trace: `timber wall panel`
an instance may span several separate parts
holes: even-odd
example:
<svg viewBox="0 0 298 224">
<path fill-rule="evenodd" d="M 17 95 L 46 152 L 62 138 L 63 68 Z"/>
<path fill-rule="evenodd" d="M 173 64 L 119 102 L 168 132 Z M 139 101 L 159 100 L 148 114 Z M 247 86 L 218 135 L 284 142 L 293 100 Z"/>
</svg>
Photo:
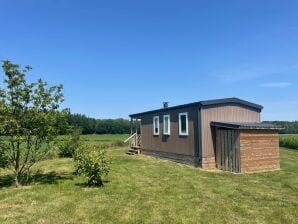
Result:
<svg viewBox="0 0 298 224">
<path fill-rule="evenodd" d="M 198 138 L 195 138 L 195 135 L 198 135 L 198 130 L 196 130 L 197 125 L 198 107 L 190 107 L 192 108 L 187 108 L 157 113 L 143 115 L 141 118 L 142 149 L 150 151 L 156 151 L 172 153 L 178 154 L 185 155 L 195 156 L 195 147 L 199 147 L 197 145 Z M 188 112 L 188 118 L 189 136 L 179 136 L 179 114 L 184 112 Z M 170 135 L 163 135 L 163 115 L 170 115 Z M 158 136 L 153 135 L 153 116 L 159 116 L 159 126 L 160 128 Z"/>
<path fill-rule="evenodd" d="M 212 137 L 212 131 L 210 125 L 210 121 L 227 122 L 260 122 L 260 112 L 249 107 L 243 105 L 237 104 L 228 104 L 224 105 L 216 106 L 216 105 L 209 107 L 205 107 L 201 109 L 201 122 L 202 144 L 202 155 L 203 159 L 206 158 L 215 158 L 215 138 Z"/>
</svg>

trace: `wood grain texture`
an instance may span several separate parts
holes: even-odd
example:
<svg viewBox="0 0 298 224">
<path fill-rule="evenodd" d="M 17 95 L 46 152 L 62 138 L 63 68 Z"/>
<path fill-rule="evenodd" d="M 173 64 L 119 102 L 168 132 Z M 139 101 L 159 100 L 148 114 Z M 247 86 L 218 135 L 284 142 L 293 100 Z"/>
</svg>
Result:
<svg viewBox="0 0 298 224">
<path fill-rule="evenodd" d="M 253 109 L 242 105 L 232 104 L 224 104 L 226 105 L 207 107 L 201 109 L 201 119 L 202 141 L 202 156 L 204 160 L 204 158 L 215 157 L 215 139 L 212 135 L 212 130 L 210 126 L 210 121 L 227 122 L 260 122 L 260 115 L 259 111 Z"/>
<path fill-rule="evenodd" d="M 142 116 L 141 121 L 142 145 L 142 149 L 173 153 L 178 154 L 195 156 L 196 147 L 199 147 L 198 141 L 198 134 L 199 130 L 197 129 L 198 111 L 198 107 L 194 107 L 190 108 L 184 108 L 177 110 L 173 110 L 162 113 L 154 114 L 149 114 Z M 189 132 L 188 136 L 179 136 L 179 114 L 184 112 L 188 112 L 188 122 Z M 170 135 L 163 135 L 163 115 L 170 115 Z M 158 136 L 153 135 L 153 116 L 159 116 L 160 128 Z"/>
</svg>

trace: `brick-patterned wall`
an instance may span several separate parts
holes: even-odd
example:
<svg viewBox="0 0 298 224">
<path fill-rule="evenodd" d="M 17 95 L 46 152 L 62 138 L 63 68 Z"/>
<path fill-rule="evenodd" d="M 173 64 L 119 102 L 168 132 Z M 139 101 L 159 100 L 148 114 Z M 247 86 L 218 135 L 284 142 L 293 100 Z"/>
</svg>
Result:
<svg viewBox="0 0 298 224">
<path fill-rule="evenodd" d="M 278 130 L 241 130 L 240 135 L 240 149 L 241 171 L 242 173 L 249 172 L 263 171 L 272 170 L 276 170 L 280 168 L 279 155 L 279 141 Z"/>
<path fill-rule="evenodd" d="M 202 158 L 202 168 L 204 169 L 211 170 L 216 168 L 215 159 L 215 157 L 209 157 L 205 158 Z"/>
</svg>

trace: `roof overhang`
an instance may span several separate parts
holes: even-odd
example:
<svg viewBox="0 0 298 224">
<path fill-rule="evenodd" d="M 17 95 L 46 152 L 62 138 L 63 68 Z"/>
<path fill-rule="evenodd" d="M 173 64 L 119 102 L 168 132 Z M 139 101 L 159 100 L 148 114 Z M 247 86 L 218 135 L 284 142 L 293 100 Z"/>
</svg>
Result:
<svg viewBox="0 0 298 224">
<path fill-rule="evenodd" d="M 253 122 L 220 122 L 212 121 L 211 124 L 211 126 L 223 128 L 232 129 L 250 129 L 257 130 L 255 129 L 273 130 L 277 130 L 284 129 L 280 126 L 278 126 L 270 124 L 265 124 Z"/>
</svg>

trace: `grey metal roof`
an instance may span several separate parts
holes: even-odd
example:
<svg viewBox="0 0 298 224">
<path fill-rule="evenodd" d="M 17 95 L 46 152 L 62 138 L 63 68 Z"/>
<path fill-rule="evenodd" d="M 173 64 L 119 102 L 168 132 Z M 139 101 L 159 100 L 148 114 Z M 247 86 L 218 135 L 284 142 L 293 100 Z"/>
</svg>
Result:
<svg viewBox="0 0 298 224">
<path fill-rule="evenodd" d="M 227 128 L 232 129 L 282 129 L 281 126 L 277 126 L 272 124 L 268 124 L 252 122 L 218 122 L 212 121 L 211 124 L 212 126 L 219 127 Z"/>
<path fill-rule="evenodd" d="M 262 106 L 257 104 L 253 103 L 234 97 L 230 98 L 227 98 L 211 100 L 200 101 L 176 106 L 154 110 L 138 113 L 133 114 L 129 115 L 132 118 L 136 118 L 141 116 L 142 115 L 154 113 L 162 112 L 171 110 L 180 109 L 188 107 L 198 106 L 199 108 L 217 105 L 230 103 L 244 105 L 248 107 L 252 108 L 260 112 L 263 108 Z"/>
</svg>

